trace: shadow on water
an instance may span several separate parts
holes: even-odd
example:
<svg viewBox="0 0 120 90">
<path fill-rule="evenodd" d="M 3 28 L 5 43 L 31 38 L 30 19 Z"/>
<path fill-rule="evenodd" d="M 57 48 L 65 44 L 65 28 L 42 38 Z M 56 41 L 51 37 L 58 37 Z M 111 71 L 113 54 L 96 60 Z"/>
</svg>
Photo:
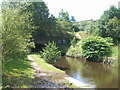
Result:
<svg viewBox="0 0 120 90">
<path fill-rule="evenodd" d="M 62 67 L 62 70 L 65 70 L 67 74 L 76 79 L 86 84 L 92 86 L 90 87 L 103 88 L 118 88 L 118 67 L 114 67 L 109 65 L 103 64 L 92 62 L 87 61 L 83 60 L 75 59 L 76 58 L 65 57 L 61 57 L 59 61 L 55 64 L 55 66 L 61 69 Z"/>
</svg>

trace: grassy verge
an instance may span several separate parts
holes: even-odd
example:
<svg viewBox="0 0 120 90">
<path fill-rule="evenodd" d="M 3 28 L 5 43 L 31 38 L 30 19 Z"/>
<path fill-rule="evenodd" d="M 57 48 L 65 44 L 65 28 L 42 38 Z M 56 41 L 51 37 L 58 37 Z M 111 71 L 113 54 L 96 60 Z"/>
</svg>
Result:
<svg viewBox="0 0 120 90">
<path fill-rule="evenodd" d="M 120 50 L 119 46 L 113 46 L 112 49 L 112 53 L 111 57 L 116 58 L 118 59 L 116 61 L 115 59 L 112 65 L 117 66 L 118 64 L 119 62 L 120 64 L 119 58 L 120 60 L 120 54 L 117 52 Z"/>
<path fill-rule="evenodd" d="M 2 77 L 3 81 L 3 88 L 8 87 L 22 88 L 33 87 L 33 82 L 32 84 L 33 78 L 33 70 L 30 64 L 30 61 L 26 59 L 22 60 L 16 60 L 6 63 L 3 69 L 3 79 Z"/>
<path fill-rule="evenodd" d="M 118 58 L 118 46 L 113 46 L 112 49 L 112 57 L 117 58 Z"/>
<path fill-rule="evenodd" d="M 55 67 L 50 64 L 46 63 L 42 58 L 40 58 L 39 54 L 31 54 L 31 56 L 35 61 L 39 67 L 40 68 L 44 71 L 49 71 L 58 72 L 61 76 L 61 73 L 65 74 L 65 72 Z M 64 79 L 63 78 L 62 76 L 57 77 L 53 76 L 52 77 L 53 79 L 57 79 L 57 81 L 62 80 L 62 84 L 70 86 L 68 87 L 71 88 L 80 88 L 74 85 L 68 81 Z M 58 79 L 59 77 L 60 79 Z M 61 78 L 60 78 L 60 77 L 61 77 Z"/>
<path fill-rule="evenodd" d="M 31 54 L 31 56 L 35 61 L 39 67 L 40 68 L 44 71 L 52 71 L 64 73 L 65 72 L 61 70 L 56 68 L 50 64 L 46 63 L 40 56 L 39 54 Z"/>
</svg>

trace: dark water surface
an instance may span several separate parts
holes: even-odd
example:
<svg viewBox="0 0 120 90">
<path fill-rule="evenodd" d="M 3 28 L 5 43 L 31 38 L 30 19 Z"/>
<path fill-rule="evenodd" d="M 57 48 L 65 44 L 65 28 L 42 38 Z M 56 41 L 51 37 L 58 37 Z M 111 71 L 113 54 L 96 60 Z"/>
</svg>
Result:
<svg viewBox="0 0 120 90">
<path fill-rule="evenodd" d="M 67 57 L 61 57 L 59 61 L 56 64 L 56 66 L 61 68 L 65 70 L 68 75 L 86 84 L 92 86 L 90 87 L 103 88 L 118 88 L 118 67 L 114 67 L 109 65 L 103 64 L 92 62 L 87 61 L 73 58 Z"/>
</svg>

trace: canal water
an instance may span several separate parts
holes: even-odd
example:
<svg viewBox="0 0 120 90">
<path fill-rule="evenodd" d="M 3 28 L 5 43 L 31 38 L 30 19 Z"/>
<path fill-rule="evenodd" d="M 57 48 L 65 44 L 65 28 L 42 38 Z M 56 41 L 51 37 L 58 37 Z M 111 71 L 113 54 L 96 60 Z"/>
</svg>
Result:
<svg viewBox="0 0 120 90">
<path fill-rule="evenodd" d="M 54 65 L 62 69 L 70 76 L 94 88 L 118 88 L 118 67 L 117 67 L 113 66 L 115 67 L 105 64 L 103 64 L 92 62 L 87 61 L 73 58 L 67 57 L 61 57 L 60 60 Z"/>
</svg>

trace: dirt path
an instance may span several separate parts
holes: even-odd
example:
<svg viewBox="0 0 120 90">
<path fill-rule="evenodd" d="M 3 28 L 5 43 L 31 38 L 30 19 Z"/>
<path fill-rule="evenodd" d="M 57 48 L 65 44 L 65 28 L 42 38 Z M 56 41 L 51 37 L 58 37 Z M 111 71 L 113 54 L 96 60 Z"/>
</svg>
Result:
<svg viewBox="0 0 120 90">
<path fill-rule="evenodd" d="M 47 71 L 43 71 L 43 70 L 39 68 L 37 64 L 34 60 L 29 54 L 28 57 L 28 58 L 31 62 L 31 64 L 34 70 L 34 78 L 35 78 L 34 82 L 34 86 L 37 88 L 69 88 L 69 86 L 67 85 L 65 85 L 64 81 L 66 80 L 62 77 L 67 77 L 67 74 L 63 73 L 53 72 L 48 71 L 47 73 Z"/>
<path fill-rule="evenodd" d="M 54 72 L 48 71 L 44 71 L 38 67 L 37 63 L 35 62 L 33 58 L 29 55 L 28 54 L 28 58 L 31 62 L 31 64 L 34 69 L 34 75 L 35 79 L 34 84 L 36 85 L 33 85 L 37 88 L 70 88 L 70 85 L 69 87 L 70 83 L 72 85 L 74 85 L 78 87 L 85 88 L 91 88 L 91 87 L 75 79 L 71 77 L 65 73 Z M 66 84 L 66 81 L 68 83 L 69 82 L 69 85 Z"/>
</svg>

